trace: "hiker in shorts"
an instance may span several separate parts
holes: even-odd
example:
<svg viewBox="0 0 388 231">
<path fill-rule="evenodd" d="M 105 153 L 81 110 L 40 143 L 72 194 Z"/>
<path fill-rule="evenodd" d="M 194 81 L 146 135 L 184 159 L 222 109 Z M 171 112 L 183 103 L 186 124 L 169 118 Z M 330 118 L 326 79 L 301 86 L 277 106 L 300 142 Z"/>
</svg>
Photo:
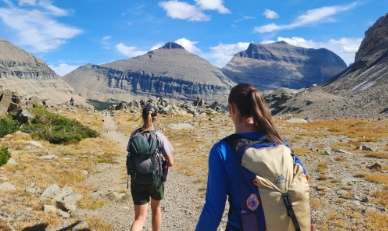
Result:
<svg viewBox="0 0 388 231">
<path fill-rule="evenodd" d="M 133 176 L 131 176 L 131 193 L 134 204 L 135 215 L 135 219 L 131 226 L 131 231 L 142 231 L 147 215 L 148 204 L 151 200 L 152 220 L 152 231 L 160 231 L 162 222 L 161 205 L 161 201 L 164 196 L 164 182 L 160 179 L 148 184 L 142 184 L 136 183 Z M 174 166 L 174 160 L 172 155 L 173 147 L 165 136 L 160 132 L 153 128 L 157 118 L 157 109 L 150 104 L 145 106 L 142 112 L 143 126 L 139 129 L 136 130 L 130 135 L 130 141 L 136 133 L 141 132 L 154 131 L 157 138 L 157 147 L 159 151 L 168 162 L 168 167 Z M 127 149 L 129 152 L 129 143 Z"/>
<path fill-rule="evenodd" d="M 237 170 L 240 164 L 235 151 L 225 140 L 221 140 L 211 148 L 208 160 L 208 179 L 205 199 L 205 203 L 195 230 L 198 231 L 216 231 L 222 218 L 225 207 L 226 200 L 229 200 L 229 205 L 228 218 L 225 231 L 238 231 L 243 230 L 241 213 L 243 212 L 240 205 L 242 201 L 250 206 L 248 202 L 254 202 L 250 205 L 260 204 L 257 197 L 249 201 L 241 197 L 241 178 Z M 277 144 L 285 144 L 286 142 L 282 139 L 275 126 L 270 112 L 261 93 L 253 85 L 241 83 L 232 88 L 228 98 L 228 103 L 230 116 L 235 128 L 235 134 L 245 137 L 251 140 L 265 140 Z M 266 230 L 264 217 L 255 224 L 250 226 L 248 230 Z M 258 224 L 265 224 L 260 229 Z"/>
</svg>

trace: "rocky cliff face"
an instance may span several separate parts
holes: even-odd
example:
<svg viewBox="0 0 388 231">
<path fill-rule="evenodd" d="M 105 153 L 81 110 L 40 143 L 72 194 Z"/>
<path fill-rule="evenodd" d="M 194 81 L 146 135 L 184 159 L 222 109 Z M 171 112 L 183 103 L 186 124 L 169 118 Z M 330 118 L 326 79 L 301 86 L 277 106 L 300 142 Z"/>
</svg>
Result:
<svg viewBox="0 0 388 231">
<path fill-rule="evenodd" d="M 16 77 L 20 79 L 57 79 L 59 78 L 54 71 L 51 70 L 42 60 L 13 45 L 4 39 L 0 38 L 0 78 L 12 78 Z"/>
<path fill-rule="evenodd" d="M 357 53 L 355 62 L 350 66 L 326 82 L 316 87 L 311 88 L 297 94 L 280 108 L 278 108 L 279 113 L 295 112 L 316 117 L 388 117 L 388 14 L 380 18 L 365 32 L 365 36 Z"/>
<path fill-rule="evenodd" d="M 362 42 L 356 54 L 355 60 L 357 60 L 363 56 L 368 54 L 368 52 L 379 47 L 381 45 L 383 45 L 388 42 L 388 14 L 386 14 L 386 15 L 379 18 L 365 33 L 365 37 Z"/>
<path fill-rule="evenodd" d="M 75 90 L 66 83 L 40 59 L 17 47 L 0 37 L 0 85 L 2 85 L 4 89 L 8 89 L 13 92 L 17 92 L 21 95 L 25 97 L 37 96 L 43 99 L 49 99 L 54 103 L 62 103 L 70 100 L 71 97 L 76 98 L 78 103 L 84 103 L 86 99 L 83 99 L 77 95 Z"/>
<path fill-rule="evenodd" d="M 320 84 L 346 68 L 346 65 L 342 59 L 332 52 L 326 49 L 307 49 L 290 45 L 285 42 L 278 42 L 270 44 L 263 44 L 251 43 L 247 50 L 235 54 L 232 60 L 228 62 L 226 66 L 222 68 L 223 73 L 232 80 L 239 83 L 244 82 L 251 83 L 261 90 L 274 90 L 281 87 L 284 87 L 297 89 L 311 86 L 314 84 Z"/>
<path fill-rule="evenodd" d="M 144 55 L 129 59 L 121 60 L 106 64 L 100 65 L 95 65 L 89 64 L 78 68 L 64 77 L 64 80 L 70 85 L 74 87 L 79 94 L 86 98 L 104 101 L 110 99 L 122 100 L 126 101 L 140 97 L 147 96 L 164 97 L 183 100 L 200 97 L 207 101 L 221 100 L 224 101 L 231 88 L 235 83 L 231 81 L 217 68 L 213 66 L 207 61 L 186 51 L 183 47 L 175 43 L 167 43 L 166 45 L 158 49 L 151 51 Z"/>
</svg>

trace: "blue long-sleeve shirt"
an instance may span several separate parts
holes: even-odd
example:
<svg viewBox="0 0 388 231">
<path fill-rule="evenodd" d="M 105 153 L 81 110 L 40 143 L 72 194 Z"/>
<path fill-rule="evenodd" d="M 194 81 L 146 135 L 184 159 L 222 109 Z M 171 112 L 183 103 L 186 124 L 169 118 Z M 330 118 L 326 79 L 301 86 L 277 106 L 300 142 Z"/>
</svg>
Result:
<svg viewBox="0 0 388 231">
<path fill-rule="evenodd" d="M 239 211 L 239 205 L 238 201 L 240 197 L 240 192 L 238 184 L 239 180 L 238 175 L 236 170 L 236 166 L 239 162 L 235 153 L 229 145 L 225 141 L 221 140 L 211 148 L 208 163 L 208 178 L 205 204 L 196 227 L 196 231 L 213 231 L 217 230 L 223 214 L 227 197 L 229 194 L 229 199 L 235 209 L 229 213 L 228 220 L 228 225 L 237 229 L 240 229 L 239 214 L 234 211 Z M 266 137 L 256 132 L 251 132 L 249 133 L 239 133 L 243 136 L 253 140 L 265 140 Z M 299 159 L 294 155 L 295 162 L 296 162 L 303 166 Z M 273 146 L 275 144 L 268 144 L 269 146 Z"/>
</svg>

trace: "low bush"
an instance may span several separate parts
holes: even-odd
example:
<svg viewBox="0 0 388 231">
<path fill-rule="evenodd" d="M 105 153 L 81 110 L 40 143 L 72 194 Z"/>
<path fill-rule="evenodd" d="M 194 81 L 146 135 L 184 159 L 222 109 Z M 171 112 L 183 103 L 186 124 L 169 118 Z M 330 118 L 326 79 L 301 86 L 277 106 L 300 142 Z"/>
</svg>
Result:
<svg viewBox="0 0 388 231">
<path fill-rule="evenodd" d="M 7 147 L 3 146 L 1 146 L 0 151 L 0 166 L 1 166 L 7 163 L 10 158 L 11 158 L 11 154 L 8 149 Z"/>
<path fill-rule="evenodd" d="M 51 143 L 58 144 L 76 142 L 83 140 L 81 139 L 97 137 L 99 136 L 98 132 L 87 127 L 83 125 L 77 121 L 73 119 L 69 119 L 63 116 L 50 112 L 44 107 L 37 107 L 32 109 L 32 113 L 36 116 L 29 125 L 25 125 L 21 130 L 25 132 L 35 133 L 39 137 L 43 139 L 47 140 Z"/>
<path fill-rule="evenodd" d="M 0 137 L 4 137 L 6 135 L 14 132 L 18 130 L 19 128 L 19 123 L 16 121 L 10 118 L 1 118 L 0 116 Z"/>
</svg>

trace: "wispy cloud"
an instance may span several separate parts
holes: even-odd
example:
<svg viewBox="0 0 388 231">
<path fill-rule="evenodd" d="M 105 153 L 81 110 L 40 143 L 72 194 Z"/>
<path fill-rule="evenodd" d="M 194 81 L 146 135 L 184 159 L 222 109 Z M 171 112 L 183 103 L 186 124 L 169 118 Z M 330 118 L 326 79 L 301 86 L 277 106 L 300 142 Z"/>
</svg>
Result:
<svg viewBox="0 0 388 231">
<path fill-rule="evenodd" d="M 291 45 L 307 48 L 314 48 L 316 49 L 321 48 L 325 48 L 335 53 L 343 59 L 348 66 L 350 63 L 354 62 L 355 55 L 361 43 L 362 39 L 360 38 L 349 38 L 331 39 L 325 42 L 318 42 L 311 40 L 307 40 L 303 38 L 299 37 L 286 38 L 284 37 L 277 37 L 277 41 L 284 41 Z M 271 43 L 276 41 L 267 40 L 261 43 Z"/>
<path fill-rule="evenodd" d="M 331 6 L 318 8 L 309 10 L 305 13 L 301 15 L 293 22 L 289 24 L 281 25 L 277 25 L 273 23 L 262 26 L 255 27 L 254 30 L 256 32 L 263 33 L 295 28 L 312 24 L 316 24 L 331 21 L 335 21 L 330 17 L 344 11 L 350 10 L 355 7 L 359 3 L 355 2 L 349 5 L 339 6 Z"/>
<path fill-rule="evenodd" d="M 195 0 L 196 5 L 192 5 L 186 2 L 181 2 L 174 0 L 166 1 L 159 2 L 159 6 L 166 11 L 168 16 L 174 19 L 178 19 L 192 21 L 210 21 L 210 16 L 205 14 L 203 11 L 206 10 L 215 10 L 222 14 L 226 14 L 231 12 L 223 5 L 223 0 Z"/>
<path fill-rule="evenodd" d="M 65 10 L 59 8 L 51 4 L 51 1 L 44 0 L 40 1 L 26 0 L 22 0 L 18 3 L 20 7 L 13 5 L 10 1 L 6 0 L 5 1 L 9 6 L 5 8 L 0 8 L 0 18 L 4 23 L 6 25 L 16 31 L 18 40 L 17 44 L 23 46 L 27 46 L 32 48 L 32 52 L 46 52 L 55 49 L 64 44 L 70 39 L 83 32 L 82 30 L 77 28 L 65 25 L 56 21 L 54 17 L 57 16 L 64 16 L 68 14 Z M 28 10 L 24 9 L 23 6 L 28 6 Z"/>
<path fill-rule="evenodd" d="M 147 51 L 141 50 L 134 46 L 127 46 L 122 43 L 120 43 L 116 45 L 116 49 L 121 53 L 128 57 L 135 57 L 147 53 Z"/>
<path fill-rule="evenodd" d="M 256 17 L 249 16 L 245 16 L 236 20 L 233 21 L 235 22 L 239 22 L 245 20 L 256 19 Z"/>
<path fill-rule="evenodd" d="M 112 36 L 105 36 L 101 39 L 104 41 L 106 41 L 112 38 Z"/>
<path fill-rule="evenodd" d="M 113 37 L 111 36 L 105 36 L 101 39 L 102 45 L 103 43 L 104 49 L 105 49 L 109 50 L 110 48 L 109 43 L 108 41 Z"/>
<path fill-rule="evenodd" d="M 269 9 L 266 9 L 263 14 L 265 17 L 270 19 L 279 18 L 279 16 L 276 12 Z"/>
</svg>

